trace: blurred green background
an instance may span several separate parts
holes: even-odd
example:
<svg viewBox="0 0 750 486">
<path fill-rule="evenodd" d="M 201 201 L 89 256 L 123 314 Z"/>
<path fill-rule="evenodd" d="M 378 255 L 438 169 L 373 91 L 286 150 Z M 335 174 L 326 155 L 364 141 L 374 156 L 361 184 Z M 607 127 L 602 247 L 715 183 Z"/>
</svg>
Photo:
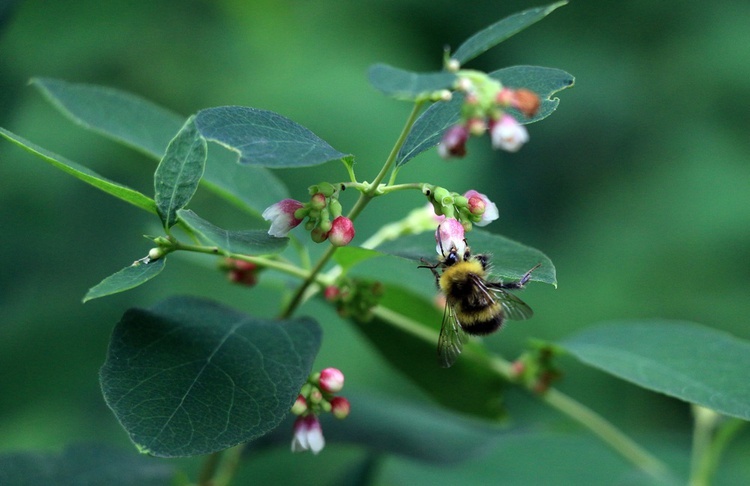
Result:
<svg viewBox="0 0 750 486">
<path fill-rule="evenodd" d="M 552 117 L 529 127 L 531 142 L 516 155 L 490 151 L 488 139 L 471 140 L 467 159 L 445 162 L 431 150 L 402 169 L 399 181 L 429 181 L 462 192 L 472 187 L 492 197 L 502 217 L 489 229 L 544 251 L 557 266 L 559 289 L 533 284 L 524 294 L 537 316 L 486 340 L 488 346 L 511 357 L 519 354 L 529 337 L 557 340 L 594 323 L 615 318 L 665 317 L 695 321 L 750 339 L 750 297 L 750 121 L 745 100 L 750 99 L 750 4 L 746 1 L 676 2 L 576 0 L 467 66 L 490 70 L 519 63 L 561 68 L 576 76 L 576 87 L 559 93 L 561 105 Z M 185 115 L 206 107 L 231 104 L 271 109 L 306 126 L 339 150 L 356 154 L 358 177 L 371 181 L 398 134 L 410 106 L 383 97 L 366 84 L 366 67 L 378 61 L 413 70 L 439 70 L 444 45 L 456 46 L 475 31 L 504 16 L 540 4 L 523 1 L 257 1 L 223 0 L 91 1 L 29 0 L 0 2 L 0 125 L 38 144 L 150 195 L 154 162 L 73 126 L 26 84 L 33 75 L 111 86 L 138 94 Z M 210 261 L 175 257 L 160 278 L 133 291 L 82 305 L 81 298 L 91 285 L 147 253 L 150 244 L 140 235 L 159 233 L 155 218 L 100 193 L 6 143 L 0 142 L 0 223 L 4 230 L 0 279 L 0 451 L 27 449 L 60 450 L 67 443 L 94 440 L 130 447 L 128 439 L 102 401 L 97 376 L 112 328 L 127 307 L 146 306 L 175 293 L 207 294 L 237 307 L 272 316 L 275 288 L 241 289 L 229 286 Z M 403 459 L 390 459 L 382 473 L 383 484 L 446 482 L 460 476 L 475 484 L 528 482 L 520 462 L 508 458 L 545 453 L 552 470 L 569 468 L 584 451 L 598 450 L 597 442 L 532 401 L 510 396 L 511 415 L 572 434 L 553 442 L 528 440 L 516 448 L 502 444 L 477 463 L 439 470 Z M 563 359 L 566 376 L 560 387 L 610 418 L 636 438 L 674 436 L 672 454 L 689 448 L 690 413 L 686 404 L 648 393 Z M 326 333 L 319 365 L 336 365 L 346 372 L 349 388 L 387 393 L 436 407 L 368 347 L 360 336 L 315 302 L 303 310 L 319 317 Z M 320 483 L 331 481 L 360 457 L 333 447 L 316 458 L 284 453 L 264 454 L 253 463 L 256 476 L 284 482 L 302 467 L 320 472 Z M 401 217 L 424 200 L 414 192 L 378 200 L 358 222 L 358 242 L 384 223 Z M 310 183 L 347 178 L 340 164 L 278 173 L 301 199 Z M 233 229 L 262 226 L 202 192 L 193 204 Z M 750 438 L 746 432 L 726 463 L 750 473 L 740 460 Z"/>
</svg>

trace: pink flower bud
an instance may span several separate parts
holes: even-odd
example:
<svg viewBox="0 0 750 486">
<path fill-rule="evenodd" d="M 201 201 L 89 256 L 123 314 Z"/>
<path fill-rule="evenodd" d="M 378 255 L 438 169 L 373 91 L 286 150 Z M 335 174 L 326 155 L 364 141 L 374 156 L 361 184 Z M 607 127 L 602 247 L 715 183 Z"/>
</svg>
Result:
<svg viewBox="0 0 750 486">
<path fill-rule="evenodd" d="M 307 411 L 307 404 L 306 400 L 304 396 L 300 394 L 297 398 L 291 409 L 291 412 L 296 415 L 301 415 Z"/>
<path fill-rule="evenodd" d="M 468 200 L 468 208 L 472 215 L 481 215 L 481 219 L 474 223 L 478 226 L 485 226 L 499 217 L 499 213 L 496 205 L 485 195 L 473 190 L 469 190 L 464 195 Z"/>
<path fill-rule="evenodd" d="M 442 259 L 445 259 L 453 250 L 461 259 L 466 251 L 465 232 L 463 225 L 457 220 L 453 218 L 446 218 L 444 222 L 439 225 L 435 235 L 437 244 L 435 249 Z"/>
<path fill-rule="evenodd" d="M 529 140 L 529 136 L 527 131 L 524 126 L 520 124 L 510 115 L 504 114 L 500 119 L 491 122 L 490 132 L 492 141 L 493 148 L 499 148 L 511 152 L 515 152 L 519 150 L 521 146 Z"/>
<path fill-rule="evenodd" d="M 343 397 L 338 396 L 331 399 L 331 411 L 334 416 L 339 419 L 343 419 L 347 417 L 350 412 L 350 403 L 347 399 Z"/>
<path fill-rule="evenodd" d="M 291 446 L 292 452 L 298 452 L 310 450 L 316 455 L 325 447 L 325 442 L 319 420 L 313 413 L 308 415 L 297 418 L 294 425 L 294 434 Z"/>
<path fill-rule="evenodd" d="M 324 298 L 328 301 L 336 301 L 340 294 L 340 291 L 338 287 L 332 285 L 325 287 L 324 294 Z"/>
<path fill-rule="evenodd" d="M 301 202 L 291 199 L 285 199 L 265 209 L 262 214 L 263 219 L 271 222 L 271 226 L 268 231 L 269 235 L 277 237 L 285 237 L 289 231 L 301 223 L 302 219 L 295 218 L 295 212 L 304 206 Z"/>
<path fill-rule="evenodd" d="M 444 133 L 442 140 L 438 146 L 438 152 L 441 157 L 445 159 L 452 157 L 463 157 L 466 153 L 466 143 L 469 137 L 469 131 L 464 125 L 455 125 Z"/>
<path fill-rule="evenodd" d="M 337 393 L 344 387 L 344 376 L 342 372 L 336 368 L 330 367 L 321 371 L 319 381 L 319 385 L 322 390 L 329 393 Z"/>
<path fill-rule="evenodd" d="M 348 218 L 344 216 L 339 216 L 333 220 L 331 229 L 328 235 L 328 240 L 336 247 L 345 246 L 351 242 L 355 235 L 355 232 L 352 221 Z"/>
</svg>

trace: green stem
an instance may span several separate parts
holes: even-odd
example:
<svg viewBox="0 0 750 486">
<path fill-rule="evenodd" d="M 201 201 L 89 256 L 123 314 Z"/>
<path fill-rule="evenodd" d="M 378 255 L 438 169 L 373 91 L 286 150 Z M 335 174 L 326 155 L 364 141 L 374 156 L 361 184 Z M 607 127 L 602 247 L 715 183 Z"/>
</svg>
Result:
<svg viewBox="0 0 750 486">
<path fill-rule="evenodd" d="M 411 112 L 400 134 L 385 163 L 372 183 L 372 187 L 370 190 L 369 195 L 374 195 L 379 185 L 385 178 L 388 173 L 395 162 L 397 156 L 407 137 L 410 132 L 412 127 L 415 122 L 424 103 L 424 100 L 420 100 L 415 103 Z"/>
<path fill-rule="evenodd" d="M 379 186 L 393 165 L 400 149 L 403 145 L 420 111 L 424 101 L 418 101 L 415 104 L 399 136 L 383 166 L 380 171 L 367 190 L 363 191 L 352 209 L 347 216 L 350 220 L 354 221 L 374 197 L 383 193 L 379 191 Z M 308 289 L 337 250 L 337 247 L 330 246 L 323 255 L 307 277 L 296 291 L 289 304 L 281 315 L 282 319 L 290 317 L 303 301 Z"/>
<path fill-rule="evenodd" d="M 669 477 L 669 471 L 666 465 L 645 450 L 629 437 L 604 418 L 579 402 L 557 390 L 553 388 L 538 396 L 540 399 L 588 429 L 626 459 L 651 476 L 662 481 Z"/>
<path fill-rule="evenodd" d="M 225 486 L 229 485 L 236 472 L 240 462 L 241 456 L 246 444 L 241 444 L 223 451 L 221 463 L 212 481 L 205 484 L 212 486 Z"/>
<path fill-rule="evenodd" d="M 174 251 L 178 250 L 215 255 L 223 255 L 229 258 L 255 263 L 261 266 L 277 270 L 288 274 L 294 276 L 302 278 L 308 278 L 309 272 L 293 265 L 264 257 L 253 256 L 233 253 L 223 253 L 218 247 L 197 245 L 185 244 L 177 241 L 173 241 L 170 251 Z"/>
</svg>

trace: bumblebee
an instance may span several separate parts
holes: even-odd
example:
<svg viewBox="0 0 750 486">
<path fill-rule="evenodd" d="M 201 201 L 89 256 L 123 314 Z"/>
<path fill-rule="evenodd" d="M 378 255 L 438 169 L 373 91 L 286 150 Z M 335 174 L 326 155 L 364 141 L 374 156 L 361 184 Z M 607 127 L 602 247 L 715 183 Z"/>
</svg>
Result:
<svg viewBox="0 0 750 486">
<path fill-rule="evenodd" d="M 454 246 L 446 253 L 440 248 L 442 257 L 438 263 L 432 265 L 426 264 L 418 268 L 429 268 L 435 277 L 437 286 L 445 297 L 446 303 L 437 349 L 439 365 L 444 368 L 452 367 L 461 351 L 468 335 L 487 335 L 500 329 L 506 319 L 519 320 L 529 319 L 533 314 L 532 308 L 507 290 L 523 289 L 533 273 L 541 264 L 534 266 L 518 282 L 487 281 L 490 265 L 488 256 L 482 254 L 472 255 L 467 245 L 462 254 Z M 438 273 L 437 267 L 443 271 Z"/>
</svg>

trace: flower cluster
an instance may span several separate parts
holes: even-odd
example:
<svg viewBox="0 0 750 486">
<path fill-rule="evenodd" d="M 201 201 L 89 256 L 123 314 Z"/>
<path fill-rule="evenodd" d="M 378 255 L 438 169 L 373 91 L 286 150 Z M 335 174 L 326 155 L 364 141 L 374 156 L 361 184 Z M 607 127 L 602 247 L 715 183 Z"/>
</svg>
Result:
<svg viewBox="0 0 750 486">
<path fill-rule="evenodd" d="M 261 216 L 272 224 L 268 231 L 271 236 L 280 237 L 285 237 L 289 231 L 299 225 L 307 218 L 305 229 L 310 232 L 312 240 L 318 243 L 328 240 L 335 246 L 344 246 L 350 243 L 355 234 L 354 226 L 350 219 L 342 215 L 342 207 L 338 199 L 339 191 L 344 187 L 338 188 L 326 182 L 309 187 L 311 197 L 309 202 L 305 203 L 292 199 L 285 199 L 265 209 Z"/>
<path fill-rule="evenodd" d="M 462 195 L 451 192 L 439 186 L 423 185 L 423 192 L 428 198 L 436 216 L 437 223 L 447 218 L 454 218 L 459 220 L 468 231 L 474 223 L 478 226 L 485 226 L 499 217 L 497 206 L 485 195 L 475 190 L 470 190 Z"/>
<path fill-rule="evenodd" d="M 297 417 L 294 426 L 294 434 L 291 446 L 292 452 L 298 452 L 310 450 L 315 454 L 319 453 L 325 446 L 325 441 L 319 419 L 320 414 L 329 412 L 339 419 L 345 419 L 350 413 L 350 403 L 346 398 L 334 395 L 342 390 L 344 383 L 344 374 L 336 368 L 328 367 L 319 372 L 311 375 L 303 386 L 298 397 L 291 410 Z"/>
<path fill-rule="evenodd" d="M 546 343 L 532 343 L 532 348 L 521 355 L 517 360 L 513 362 L 511 370 L 514 378 L 518 381 L 523 383 L 530 389 L 536 393 L 541 394 L 545 393 L 550 387 L 553 382 L 558 380 L 562 377 L 562 373 L 556 365 L 553 360 L 557 355 L 562 354 L 560 350 Z"/>
<path fill-rule="evenodd" d="M 325 289 L 324 294 L 325 299 L 335 305 L 338 313 L 341 317 L 346 318 L 352 317 L 362 322 L 368 321 L 372 316 L 372 308 L 378 305 L 384 293 L 384 286 L 379 282 L 372 282 L 347 278 L 341 279 L 334 285 L 329 286 Z"/>
<path fill-rule="evenodd" d="M 438 147 L 439 155 L 444 158 L 463 157 L 466 153 L 466 143 L 470 136 L 480 136 L 489 130 L 493 148 L 516 152 L 529 138 L 527 130 L 506 110 L 515 109 L 527 118 L 537 113 L 540 106 L 539 96 L 527 89 L 512 89 L 505 87 L 498 81 L 481 72 L 465 70 L 457 70 L 458 80 L 455 89 L 465 94 L 461 112 L 461 121 L 446 131 Z"/>
</svg>

